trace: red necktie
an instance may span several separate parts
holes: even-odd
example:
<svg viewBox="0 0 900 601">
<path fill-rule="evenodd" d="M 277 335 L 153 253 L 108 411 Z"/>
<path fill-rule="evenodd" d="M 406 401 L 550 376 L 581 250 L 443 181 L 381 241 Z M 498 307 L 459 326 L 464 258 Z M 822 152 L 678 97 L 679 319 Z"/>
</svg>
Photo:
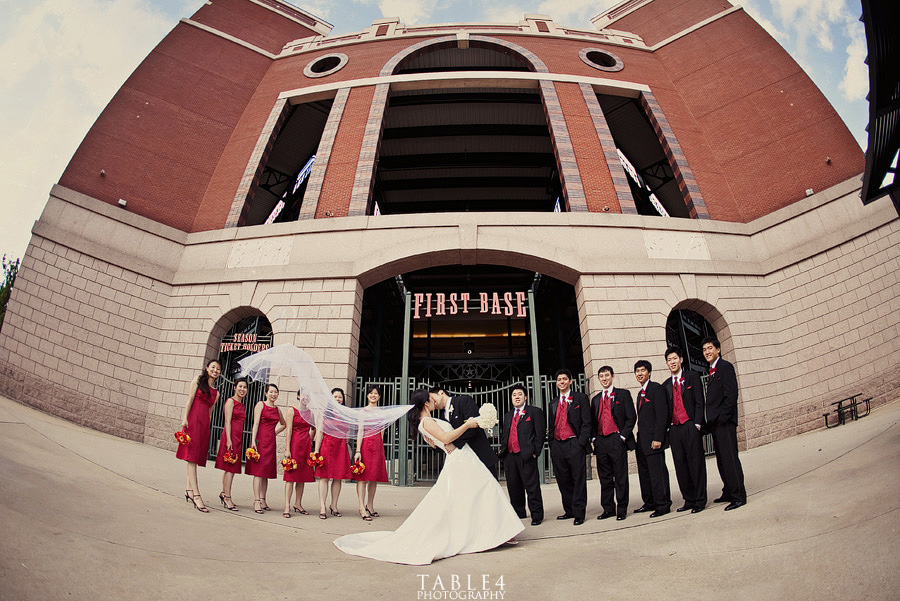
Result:
<svg viewBox="0 0 900 601">
<path fill-rule="evenodd" d="M 520 448 L 518 440 L 517 427 L 519 420 L 519 410 L 516 410 L 513 418 L 509 435 L 508 450 L 512 453 L 520 453 Z"/>
<path fill-rule="evenodd" d="M 710 377 L 714 376 L 716 372 L 716 368 L 714 367 L 713 366 L 710 370 L 709 375 Z"/>
</svg>

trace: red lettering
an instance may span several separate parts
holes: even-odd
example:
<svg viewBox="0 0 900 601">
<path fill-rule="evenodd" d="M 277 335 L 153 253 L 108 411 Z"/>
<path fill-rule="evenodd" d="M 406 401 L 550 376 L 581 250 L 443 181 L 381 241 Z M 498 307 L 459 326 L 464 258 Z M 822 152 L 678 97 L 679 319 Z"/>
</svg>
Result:
<svg viewBox="0 0 900 601">
<path fill-rule="evenodd" d="M 525 300 L 526 296 L 525 292 L 520 291 L 516 292 L 517 310 L 517 317 L 522 318 L 526 317 Z"/>
<path fill-rule="evenodd" d="M 441 316 L 446 315 L 446 297 L 445 293 L 436 293 L 436 315 Z"/>
<path fill-rule="evenodd" d="M 422 293 L 414 293 L 414 310 L 413 319 L 420 319 L 420 314 L 419 312 L 421 303 L 422 303 L 424 296 Z"/>
<path fill-rule="evenodd" d="M 480 310 L 481 314 L 488 313 L 488 293 L 482 292 L 480 295 L 481 308 Z"/>
<path fill-rule="evenodd" d="M 492 299 L 492 307 L 491 314 L 497 315 L 501 315 L 499 296 L 497 292 L 494 291 Z"/>
<path fill-rule="evenodd" d="M 468 293 L 463 293 L 459 296 L 463 302 L 463 314 L 467 314 L 468 312 L 468 302 L 470 299 L 470 294 Z"/>
<path fill-rule="evenodd" d="M 432 316 L 431 311 L 431 300 L 432 292 L 431 294 L 430 292 L 425 294 L 426 300 L 426 308 L 425 317 L 430 317 Z"/>
<path fill-rule="evenodd" d="M 450 306 L 449 313 L 452 315 L 456 315 L 458 311 L 456 293 L 451 293 L 449 297 L 450 302 Z"/>
<path fill-rule="evenodd" d="M 512 292 L 506 292 L 503 297 L 506 307 L 504 310 L 504 315 L 509 316 L 513 316 L 512 296 Z"/>
</svg>

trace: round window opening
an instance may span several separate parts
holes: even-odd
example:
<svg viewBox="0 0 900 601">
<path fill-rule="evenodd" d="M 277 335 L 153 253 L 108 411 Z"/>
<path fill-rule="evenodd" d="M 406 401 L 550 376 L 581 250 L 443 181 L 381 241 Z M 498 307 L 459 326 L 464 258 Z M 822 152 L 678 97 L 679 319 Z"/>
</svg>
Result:
<svg viewBox="0 0 900 601">
<path fill-rule="evenodd" d="M 340 53 L 336 53 L 323 56 L 313 60 L 304 68 L 304 74 L 308 77 L 323 77 L 331 74 L 342 68 L 348 61 L 347 55 Z"/>
<path fill-rule="evenodd" d="M 607 51 L 595 48 L 586 48 L 580 51 L 579 56 L 584 63 L 594 68 L 604 71 L 612 72 L 621 70 L 625 67 L 623 61 L 617 56 Z"/>
</svg>

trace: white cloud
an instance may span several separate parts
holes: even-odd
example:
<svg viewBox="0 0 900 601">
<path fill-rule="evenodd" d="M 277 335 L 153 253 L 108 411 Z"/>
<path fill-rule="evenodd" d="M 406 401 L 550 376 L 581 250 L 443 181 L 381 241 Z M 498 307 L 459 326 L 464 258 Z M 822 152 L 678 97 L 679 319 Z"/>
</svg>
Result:
<svg viewBox="0 0 900 601">
<path fill-rule="evenodd" d="M 423 24 L 432 22 L 432 16 L 439 8 L 439 2 L 436 0 L 366 0 L 362 3 L 368 4 L 377 3 L 383 17 L 399 17 L 401 23 L 408 25 Z"/>
<path fill-rule="evenodd" d="M 863 24 L 857 23 L 855 27 L 848 26 L 848 33 L 851 39 L 851 44 L 846 48 L 847 57 L 844 69 L 844 75 L 839 85 L 839 89 L 846 100 L 863 100 L 868 92 L 869 86 L 868 66 L 864 63 L 867 53 L 866 41 Z"/>
<path fill-rule="evenodd" d="M 0 3 L 0 11 L 9 19 L 7 33 L 0 46 L 0 127 L 5 142 L 0 147 L 0 182 L 5 192 L 0 202 L 0 210 L 6 217 L 0 221 L 0 238 L 5 252 L 21 257 L 30 237 L 30 226 L 39 216 L 53 184 L 57 181 L 84 135 L 105 105 L 133 70 L 177 21 L 162 14 L 145 0 L 42 0 L 8 9 Z M 196 7 L 196 1 L 180 5 Z"/>
</svg>

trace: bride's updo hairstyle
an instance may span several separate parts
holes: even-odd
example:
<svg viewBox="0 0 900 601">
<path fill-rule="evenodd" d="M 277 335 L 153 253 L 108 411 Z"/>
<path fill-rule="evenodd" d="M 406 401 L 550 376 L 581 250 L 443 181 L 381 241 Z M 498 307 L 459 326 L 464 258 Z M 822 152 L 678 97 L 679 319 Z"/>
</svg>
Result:
<svg viewBox="0 0 900 601">
<path fill-rule="evenodd" d="M 410 398 L 410 402 L 414 407 L 408 412 L 409 430 L 409 436 L 414 439 L 417 436 L 421 413 L 425 405 L 429 400 L 429 391 L 425 389 L 420 389 L 413 392 Z"/>
</svg>

